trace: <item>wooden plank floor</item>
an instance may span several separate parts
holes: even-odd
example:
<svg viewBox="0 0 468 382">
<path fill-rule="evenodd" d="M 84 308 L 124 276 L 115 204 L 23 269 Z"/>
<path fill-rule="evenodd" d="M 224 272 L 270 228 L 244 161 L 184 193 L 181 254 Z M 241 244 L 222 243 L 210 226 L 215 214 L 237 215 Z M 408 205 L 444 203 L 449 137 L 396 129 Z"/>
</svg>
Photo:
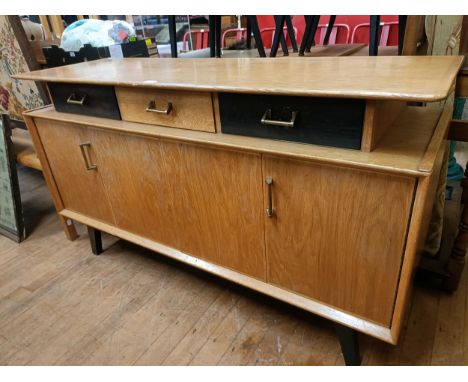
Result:
<svg viewBox="0 0 468 382">
<path fill-rule="evenodd" d="M 319 318 L 185 266 L 143 249 L 105 236 L 105 246 L 110 248 L 101 256 L 92 256 L 84 227 L 78 226 L 81 236 L 76 242 L 68 242 L 62 232 L 40 172 L 20 167 L 20 181 L 28 231 L 28 239 L 20 245 L 0 236 L 0 365 L 343 365 L 343 359 L 331 324 Z M 421 283 L 416 286 L 412 307 L 399 345 L 394 347 L 365 336 L 360 336 L 363 365 L 468 365 L 468 278 L 465 271 L 461 287 L 454 295 L 447 295 Z"/>
</svg>

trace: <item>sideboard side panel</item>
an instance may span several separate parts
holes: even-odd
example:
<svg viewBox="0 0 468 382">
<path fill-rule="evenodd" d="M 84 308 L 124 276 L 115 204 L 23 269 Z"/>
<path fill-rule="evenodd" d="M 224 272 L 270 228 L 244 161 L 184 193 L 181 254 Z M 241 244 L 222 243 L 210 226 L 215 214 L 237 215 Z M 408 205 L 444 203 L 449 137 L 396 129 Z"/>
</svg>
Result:
<svg viewBox="0 0 468 382">
<path fill-rule="evenodd" d="M 41 164 L 43 175 L 49 190 L 50 191 L 55 208 L 58 214 L 64 209 L 64 206 L 56 183 L 54 178 L 42 144 L 38 133 L 35 118 L 27 115 L 23 115 L 26 124 L 32 140 L 34 144 L 37 155 Z M 58 217 L 67 239 L 72 241 L 76 239 L 78 236 L 75 226 L 71 219 L 65 217 L 59 214 Z"/>
</svg>

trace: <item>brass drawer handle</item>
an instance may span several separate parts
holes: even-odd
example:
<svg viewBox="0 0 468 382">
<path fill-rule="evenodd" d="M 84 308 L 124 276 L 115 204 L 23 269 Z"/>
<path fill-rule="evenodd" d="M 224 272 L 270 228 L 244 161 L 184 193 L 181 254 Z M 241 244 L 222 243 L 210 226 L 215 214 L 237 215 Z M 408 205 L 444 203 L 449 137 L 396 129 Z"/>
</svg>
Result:
<svg viewBox="0 0 468 382">
<path fill-rule="evenodd" d="M 86 142 L 79 145 L 80 147 L 81 153 L 83 157 L 85 164 L 86 169 L 89 171 L 93 170 L 97 170 L 97 165 L 93 164 L 90 163 L 88 148 L 91 147 L 91 143 L 90 142 Z"/>
<path fill-rule="evenodd" d="M 69 104 L 78 105 L 83 106 L 84 103 L 86 98 L 86 95 L 83 95 L 81 99 L 76 99 L 76 95 L 75 93 L 71 93 L 66 102 Z"/>
<path fill-rule="evenodd" d="M 150 101 L 146 109 L 147 112 L 152 112 L 160 114 L 166 114 L 166 115 L 170 114 L 173 108 L 171 102 L 168 102 L 168 103 L 165 109 L 158 109 L 157 110 L 155 101 Z"/>
<path fill-rule="evenodd" d="M 272 177 L 269 177 L 269 176 L 265 178 L 265 183 L 267 184 L 268 198 L 268 204 L 266 209 L 266 213 L 269 218 L 273 217 L 274 213 L 272 197 L 272 189 L 273 181 Z"/>
<path fill-rule="evenodd" d="M 271 109 L 267 109 L 264 114 L 261 120 L 261 123 L 265 125 L 271 125 L 285 127 L 289 127 L 287 128 L 293 127 L 298 113 L 297 111 L 292 111 L 292 113 L 290 121 L 284 121 L 272 120 L 271 117 Z"/>
</svg>

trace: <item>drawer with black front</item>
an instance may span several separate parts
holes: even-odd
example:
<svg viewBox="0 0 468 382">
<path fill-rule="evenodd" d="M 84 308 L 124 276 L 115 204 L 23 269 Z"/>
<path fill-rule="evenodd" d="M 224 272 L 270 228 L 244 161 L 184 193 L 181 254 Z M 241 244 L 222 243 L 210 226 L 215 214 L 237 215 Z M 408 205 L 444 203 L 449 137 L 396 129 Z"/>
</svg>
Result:
<svg viewBox="0 0 468 382">
<path fill-rule="evenodd" d="M 355 149 L 360 149 L 365 109 L 365 100 L 353 99 L 305 97 L 289 96 L 275 96 L 221 93 L 218 95 L 220 111 L 221 129 L 223 133 L 242 135 L 339 147 Z"/>
<path fill-rule="evenodd" d="M 113 86 L 90 85 L 86 84 L 57 83 L 48 83 L 50 94 L 56 110 L 60 112 L 71 113 L 120 120 L 121 118 L 119 109 L 115 93 Z"/>
</svg>

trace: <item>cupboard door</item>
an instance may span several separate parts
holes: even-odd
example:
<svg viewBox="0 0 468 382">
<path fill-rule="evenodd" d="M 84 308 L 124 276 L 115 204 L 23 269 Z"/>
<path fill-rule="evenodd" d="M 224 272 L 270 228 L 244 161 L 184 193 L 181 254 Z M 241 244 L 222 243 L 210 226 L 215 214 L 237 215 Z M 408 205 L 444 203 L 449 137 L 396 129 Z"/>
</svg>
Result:
<svg viewBox="0 0 468 382">
<path fill-rule="evenodd" d="M 95 144 L 92 139 L 88 128 L 84 126 L 40 119 L 35 119 L 36 126 L 55 181 L 65 208 L 69 209 L 74 211 L 110 224 L 114 224 L 111 208 L 105 194 L 100 175 L 101 169 L 98 163 L 96 168 L 88 170 L 87 166 L 96 165 Z M 81 149 L 80 144 L 90 143 Z"/>
<path fill-rule="evenodd" d="M 268 269 L 268 282 L 384 325 L 390 325 L 416 180 L 410 178 L 324 165 L 319 165 L 283 159 L 264 158 L 264 175 L 272 178 L 271 193 L 274 212 L 271 218 L 266 217 L 266 245 Z M 265 200 L 268 200 L 269 185 L 265 184 Z"/>
<path fill-rule="evenodd" d="M 266 276 L 264 236 L 262 182 L 260 156 L 219 150 L 192 145 L 102 131 L 95 129 L 93 141 L 99 142 L 97 153 L 104 185 L 113 208 L 117 226 L 121 228 L 194 256 L 235 270 L 263 280 Z"/>
</svg>

